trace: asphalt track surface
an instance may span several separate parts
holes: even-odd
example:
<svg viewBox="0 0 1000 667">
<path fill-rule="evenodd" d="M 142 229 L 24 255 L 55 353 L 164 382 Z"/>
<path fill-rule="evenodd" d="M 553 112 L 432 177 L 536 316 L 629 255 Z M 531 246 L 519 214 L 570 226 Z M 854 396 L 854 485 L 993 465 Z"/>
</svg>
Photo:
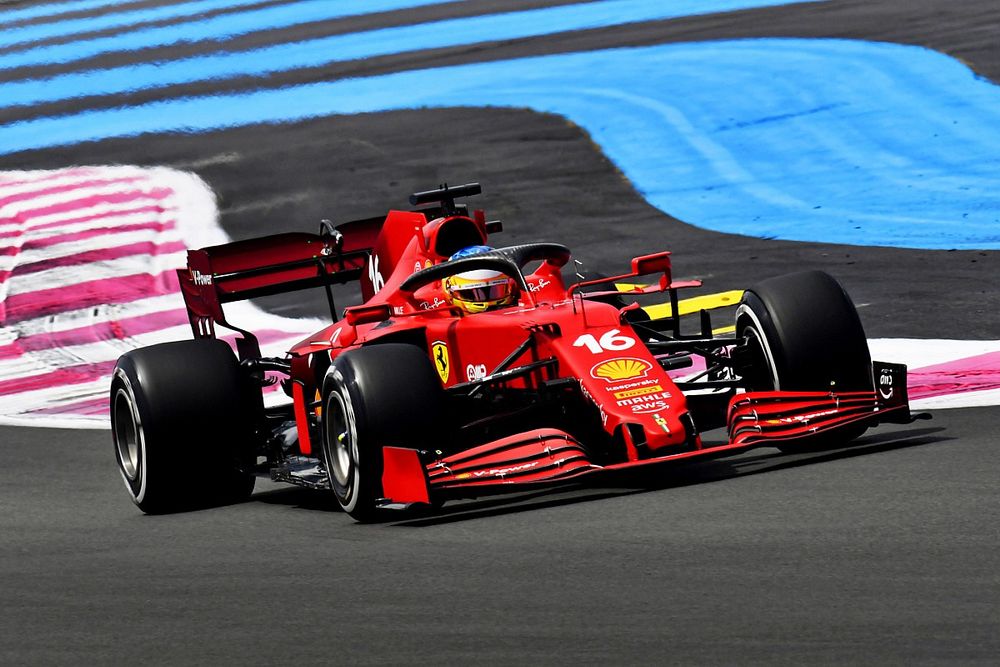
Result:
<svg viewBox="0 0 1000 667">
<path fill-rule="evenodd" d="M 478 661 L 744 663 L 994 663 L 1000 652 L 1000 553 L 998 541 L 1000 459 L 993 438 L 1000 409 L 935 411 L 934 421 L 880 428 L 851 449 L 788 456 L 766 448 L 732 459 L 610 481 L 603 487 L 456 504 L 435 518 L 406 518 L 375 526 L 356 526 L 322 495 L 262 483 L 250 503 L 169 517 L 144 517 L 128 502 L 116 472 L 107 432 L 2 428 L 5 463 L 0 472 L 0 660 L 5 663 L 412 662 Z M 369 216 L 438 181 L 482 180 L 490 213 L 507 221 L 506 241 L 569 240 L 577 255 L 599 270 L 614 270 L 630 257 L 664 245 L 674 251 L 678 276 L 704 278 L 714 292 L 742 287 L 754 280 L 802 268 L 824 268 L 842 280 L 858 304 L 869 336 L 996 338 L 1000 327 L 1000 252 L 901 250 L 768 241 L 705 232 L 673 219 L 645 203 L 580 130 L 557 117 L 516 110 L 453 109 L 392 112 L 223 131 L 196 137 L 145 137 L 4 156 L 0 169 L 54 168 L 72 164 L 159 164 L 197 171 L 218 192 L 225 230 L 238 239 L 281 228 L 312 228 L 317 218 Z M 296 72 L 272 84 L 545 53 L 678 41 L 757 36 L 843 37 L 920 44 L 957 56 L 994 81 L 1000 80 L 1000 12 L 993 1 L 893 1 L 796 5 L 633 25 L 467 48 L 425 51 Z M 391 24 L 462 10 L 441 6 L 345 20 L 331 30 Z M 319 299 L 291 305 L 272 300 L 264 304 L 283 314 L 321 312 Z M 489 2 L 483 8 L 538 6 L 545 3 Z M 74 100 L 44 112 L 73 111 Z M 617 221 L 609 242 L 607 221 Z"/>
</svg>

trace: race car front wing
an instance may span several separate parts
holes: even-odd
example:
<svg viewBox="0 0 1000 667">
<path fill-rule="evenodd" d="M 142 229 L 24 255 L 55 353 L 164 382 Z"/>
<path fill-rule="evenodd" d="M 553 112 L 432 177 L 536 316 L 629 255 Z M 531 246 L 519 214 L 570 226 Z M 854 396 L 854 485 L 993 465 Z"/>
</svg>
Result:
<svg viewBox="0 0 1000 667">
<path fill-rule="evenodd" d="M 911 416 L 906 389 L 906 366 L 875 361 L 873 365 L 874 391 L 816 392 L 767 391 L 737 394 L 730 401 L 728 412 L 728 442 L 683 452 L 606 465 L 595 464 L 589 458 L 585 446 L 564 431 L 550 428 L 536 429 L 491 442 L 424 464 L 416 450 L 386 446 L 383 450 L 383 506 L 404 507 L 414 503 L 429 503 L 436 499 L 471 497 L 541 485 L 560 484 L 594 474 L 677 460 L 731 454 L 756 447 L 807 444 L 883 423 L 909 423 L 926 415 Z"/>
</svg>

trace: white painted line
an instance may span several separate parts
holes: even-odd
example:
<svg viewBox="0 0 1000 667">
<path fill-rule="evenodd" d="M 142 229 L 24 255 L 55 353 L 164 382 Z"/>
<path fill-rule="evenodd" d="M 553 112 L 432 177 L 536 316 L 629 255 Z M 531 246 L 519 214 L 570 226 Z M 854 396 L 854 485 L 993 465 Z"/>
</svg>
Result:
<svg viewBox="0 0 1000 667">
<path fill-rule="evenodd" d="M 993 352 L 1000 351 L 1000 340 L 974 341 L 947 339 L 904 339 L 869 339 L 869 349 L 874 360 L 906 364 L 911 372 L 916 369 L 927 367 Z"/>
<path fill-rule="evenodd" d="M 42 248 L 23 250 L 13 257 L 18 265 L 30 264 L 40 261 L 70 257 L 87 252 L 113 248 L 139 243 L 161 244 L 182 241 L 180 233 L 174 230 L 159 231 L 155 230 L 139 230 L 131 232 L 113 232 L 89 237 L 85 239 L 65 242 Z"/>
<path fill-rule="evenodd" d="M 58 314 L 22 321 L 10 326 L 0 328 L 0 345 L 10 344 L 13 340 L 33 335 L 58 332 L 134 317 L 142 316 L 184 308 L 183 298 L 177 293 L 137 300 L 124 304 L 107 304 L 95 307 L 65 311 Z"/>
<path fill-rule="evenodd" d="M 991 390 L 973 391 L 916 399 L 911 401 L 911 410 L 916 411 L 922 410 L 985 407 L 1000 405 L 1000 388 Z"/>
<path fill-rule="evenodd" d="M 88 265 L 60 267 L 28 274 L 11 276 L 6 282 L 9 294 L 23 294 L 39 290 L 45 290 L 64 287 L 70 288 L 83 282 L 121 278 L 140 274 L 157 275 L 171 269 L 183 268 L 186 264 L 186 250 L 162 255 L 140 255 L 93 263 Z"/>
</svg>

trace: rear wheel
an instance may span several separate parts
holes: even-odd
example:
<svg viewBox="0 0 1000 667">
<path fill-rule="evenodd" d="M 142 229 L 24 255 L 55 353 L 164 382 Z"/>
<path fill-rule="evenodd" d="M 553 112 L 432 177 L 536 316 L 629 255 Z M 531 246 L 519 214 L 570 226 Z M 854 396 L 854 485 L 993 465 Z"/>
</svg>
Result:
<svg viewBox="0 0 1000 667">
<path fill-rule="evenodd" d="M 427 354 L 417 347 L 400 344 L 381 344 L 344 352 L 336 358 L 327 373 L 323 385 L 323 450 L 329 482 L 341 508 L 357 521 L 371 521 L 378 517 L 377 503 L 382 496 L 383 446 L 422 448 L 442 437 L 443 390 Z"/>
<path fill-rule="evenodd" d="M 832 276 L 820 271 L 810 271 L 781 276 L 763 281 L 745 292 L 736 314 L 736 333 L 747 340 L 747 359 L 742 369 L 748 390 L 820 391 L 872 391 L 871 360 L 866 337 L 855 307 L 841 285 Z M 863 426 L 838 435 L 840 441 L 853 439 L 865 431 Z"/>
<path fill-rule="evenodd" d="M 117 464 L 129 495 L 144 513 L 164 513 L 246 500 L 254 487 L 255 427 L 261 411 L 260 394 L 242 372 L 229 346 L 218 340 L 195 340 L 166 343 L 128 352 L 119 359 L 113 375 L 110 396 L 112 434 Z"/>
</svg>

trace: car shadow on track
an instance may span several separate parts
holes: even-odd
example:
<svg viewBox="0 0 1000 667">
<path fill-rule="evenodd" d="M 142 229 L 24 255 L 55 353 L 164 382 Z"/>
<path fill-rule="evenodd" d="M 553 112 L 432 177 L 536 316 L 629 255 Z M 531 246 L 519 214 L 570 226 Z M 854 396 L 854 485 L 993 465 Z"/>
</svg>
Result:
<svg viewBox="0 0 1000 667">
<path fill-rule="evenodd" d="M 309 489 L 301 487 L 282 485 L 278 488 L 264 491 L 256 492 L 249 502 L 260 502 L 266 504 L 287 506 L 305 510 L 340 513 L 342 511 L 332 493 L 328 491 Z"/>
</svg>

